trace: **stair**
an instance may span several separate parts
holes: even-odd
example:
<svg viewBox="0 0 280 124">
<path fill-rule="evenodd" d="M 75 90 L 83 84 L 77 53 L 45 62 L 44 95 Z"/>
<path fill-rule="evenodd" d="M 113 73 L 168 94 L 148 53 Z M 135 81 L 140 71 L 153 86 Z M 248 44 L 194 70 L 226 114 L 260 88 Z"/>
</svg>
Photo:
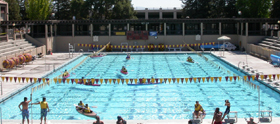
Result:
<svg viewBox="0 0 280 124">
<path fill-rule="evenodd" d="M 35 48 L 35 46 L 34 46 L 30 43 L 24 39 L 19 39 L 21 40 L 9 40 L 9 42 L 4 42 L 0 43 L 0 57 L 5 56 L 12 54 L 13 54 L 23 51 L 29 50 Z"/>
</svg>

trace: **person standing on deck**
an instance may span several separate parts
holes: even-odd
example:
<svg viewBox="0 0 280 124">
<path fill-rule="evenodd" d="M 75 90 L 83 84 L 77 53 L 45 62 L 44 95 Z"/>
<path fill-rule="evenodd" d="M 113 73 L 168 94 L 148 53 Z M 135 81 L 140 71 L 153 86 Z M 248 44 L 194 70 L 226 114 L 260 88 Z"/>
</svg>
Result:
<svg viewBox="0 0 280 124">
<path fill-rule="evenodd" d="M 30 101 L 31 103 L 32 99 L 32 94 L 30 95 L 31 97 L 29 101 L 27 101 L 27 97 L 24 97 L 24 101 L 20 103 L 18 107 L 19 107 L 20 111 L 22 111 L 22 118 L 23 116 L 22 120 L 22 124 L 24 124 L 25 117 L 27 119 L 27 123 L 29 124 L 29 116 L 28 105 Z M 22 106 L 22 110 L 21 107 L 20 106 Z"/>
<path fill-rule="evenodd" d="M 43 101 L 36 103 L 31 103 L 34 104 L 40 104 L 41 110 L 41 123 L 39 124 L 42 124 L 43 116 L 44 118 L 45 124 L 46 124 L 46 120 L 47 112 L 49 112 L 49 107 L 47 101 L 46 103 L 46 99 L 47 98 L 43 97 Z"/>
</svg>

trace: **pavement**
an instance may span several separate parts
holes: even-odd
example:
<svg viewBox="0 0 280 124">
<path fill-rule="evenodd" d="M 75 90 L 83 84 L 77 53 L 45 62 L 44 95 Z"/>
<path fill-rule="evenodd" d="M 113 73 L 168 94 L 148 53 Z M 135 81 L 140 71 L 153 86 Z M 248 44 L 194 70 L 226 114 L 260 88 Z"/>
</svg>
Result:
<svg viewBox="0 0 280 124">
<path fill-rule="evenodd" d="M 82 54 L 76 53 L 69 58 L 69 53 L 53 53 L 53 55 L 48 55 L 44 58 L 35 60 L 34 62 L 19 68 L 6 72 L 1 72 L 2 76 L 13 77 L 41 77 L 51 72 L 55 68 L 57 68 L 65 63 L 66 63 Z M 249 66 L 265 74 L 277 74 L 280 72 L 280 68 L 276 68 L 274 67 L 266 61 L 250 55 L 246 55 L 245 53 L 241 52 L 221 52 L 217 51 L 211 53 L 230 63 L 238 67 L 239 62 L 243 63 L 248 63 Z M 127 124 L 184 124 L 188 123 L 189 119 L 184 120 L 127 120 Z M 1 95 L 0 100 L 4 97 L 20 89 L 25 87 L 30 84 L 25 83 L 7 82 L 3 82 L 3 95 Z M 91 124 L 96 120 L 94 119 L 90 120 L 48 120 L 47 123 L 50 124 Z M 3 120 L 3 124 L 20 124 L 22 120 Z M 280 124 L 280 117 L 273 117 L 273 121 L 269 124 Z M 106 124 L 115 124 L 117 120 L 101 120 Z M 239 118 L 236 124 L 246 124 L 245 118 Z M 201 124 L 211 124 L 212 119 L 204 119 Z M 33 120 L 32 122 L 35 124 L 39 124 L 41 120 Z M 47 63 L 47 66 L 44 64 Z M 257 122 L 257 119 L 254 120 Z"/>
</svg>

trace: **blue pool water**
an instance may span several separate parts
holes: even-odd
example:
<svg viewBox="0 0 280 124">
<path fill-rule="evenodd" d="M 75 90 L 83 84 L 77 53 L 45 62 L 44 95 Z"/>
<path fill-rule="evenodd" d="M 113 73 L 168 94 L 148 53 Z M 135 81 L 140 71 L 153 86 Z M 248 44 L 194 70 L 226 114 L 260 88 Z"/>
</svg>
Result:
<svg viewBox="0 0 280 124">
<path fill-rule="evenodd" d="M 195 101 L 199 101 L 207 113 L 206 118 L 211 118 L 215 108 L 218 106 L 223 113 L 225 109 L 224 100 L 227 99 L 231 102 L 231 111 L 238 111 L 238 117 L 241 118 L 254 116 L 258 117 L 258 92 L 242 81 L 226 81 L 224 77 L 236 75 L 243 76 L 245 75 L 210 54 L 204 54 L 208 59 L 219 65 L 221 69 L 205 60 L 201 57 L 195 54 L 132 54 L 132 60 L 125 60 L 126 55 L 109 55 L 99 58 L 89 58 L 81 65 L 74 70 L 69 78 L 79 78 L 84 77 L 87 79 L 93 78 L 98 79 L 124 79 L 147 78 L 179 78 L 202 77 L 223 77 L 222 82 L 213 82 L 181 83 L 171 81 L 164 84 L 141 86 L 128 86 L 124 83 L 117 84 L 103 84 L 99 87 L 86 86 L 77 84 L 72 84 L 54 83 L 33 93 L 33 102 L 37 102 L 46 97 L 51 110 L 48 115 L 48 119 L 55 120 L 84 120 L 91 119 L 76 112 L 75 108 L 73 104 L 77 104 L 81 100 L 91 106 L 99 106 L 96 108 L 91 108 L 104 120 L 116 120 L 116 116 L 120 115 L 127 120 L 170 119 L 189 119 L 194 109 Z M 280 116 L 278 104 L 280 103 L 279 98 L 279 94 L 256 81 L 252 82 L 260 86 L 261 98 L 261 110 L 272 110 L 274 118 Z M 3 119 L 21 119 L 21 114 L 17 106 L 23 99 L 23 97 L 29 97 L 32 88 L 29 88 L 4 102 L 0 104 L 4 112 Z M 61 74 L 65 69 L 69 69 L 73 67 L 83 60 L 87 56 L 83 56 L 48 76 L 48 78 L 52 78 Z M 39 105 L 32 105 L 33 119 L 39 119 L 40 109 Z M 119 72 L 122 66 L 126 67 L 129 73 L 128 75 L 124 75 Z M 187 63 L 186 60 L 188 56 L 192 57 L 196 63 Z"/>
</svg>

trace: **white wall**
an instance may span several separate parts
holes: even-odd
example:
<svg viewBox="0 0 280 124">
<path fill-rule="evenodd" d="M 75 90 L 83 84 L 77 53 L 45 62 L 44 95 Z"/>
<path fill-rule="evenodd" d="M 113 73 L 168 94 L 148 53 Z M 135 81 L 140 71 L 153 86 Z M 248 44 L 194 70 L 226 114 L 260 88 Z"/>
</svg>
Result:
<svg viewBox="0 0 280 124">
<path fill-rule="evenodd" d="M 93 38 L 89 36 L 74 36 L 76 37 L 68 36 L 58 36 L 53 38 L 53 39 L 49 38 L 48 41 L 48 49 L 52 48 L 54 52 L 68 52 L 68 45 L 69 43 L 73 45 L 75 44 L 75 50 L 78 51 L 79 49 L 83 49 L 84 51 L 88 51 L 89 47 L 85 47 L 79 46 L 78 48 L 77 44 L 87 44 L 104 45 L 108 43 L 110 41 L 112 45 L 119 45 L 124 42 L 126 42 L 130 45 L 134 45 L 134 42 L 137 42 L 138 45 L 147 45 L 151 43 L 157 45 L 161 43 L 165 44 L 166 45 L 177 45 L 187 43 L 187 44 L 204 43 L 214 42 L 218 45 L 218 41 L 217 38 L 221 36 L 219 35 L 205 35 L 201 36 L 201 41 L 196 41 L 195 39 L 196 35 L 171 35 L 167 36 L 159 35 L 157 39 L 153 38 L 155 37 L 150 35 L 148 40 L 127 40 L 126 36 L 99 36 L 98 38 L 98 42 L 93 42 Z M 246 48 L 248 42 L 249 43 L 256 43 L 260 41 L 260 40 L 264 38 L 264 36 L 249 36 L 247 39 L 246 36 L 236 35 L 225 35 L 231 38 L 230 42 L 238 47 L 241 41 L 241 49 L 242 47 Z M 35 39 L 42 43 L 46 44 L 45 38 L 37 38 Z M 220 43 L 222 43 L 221 40 Z"/>
</svg>

